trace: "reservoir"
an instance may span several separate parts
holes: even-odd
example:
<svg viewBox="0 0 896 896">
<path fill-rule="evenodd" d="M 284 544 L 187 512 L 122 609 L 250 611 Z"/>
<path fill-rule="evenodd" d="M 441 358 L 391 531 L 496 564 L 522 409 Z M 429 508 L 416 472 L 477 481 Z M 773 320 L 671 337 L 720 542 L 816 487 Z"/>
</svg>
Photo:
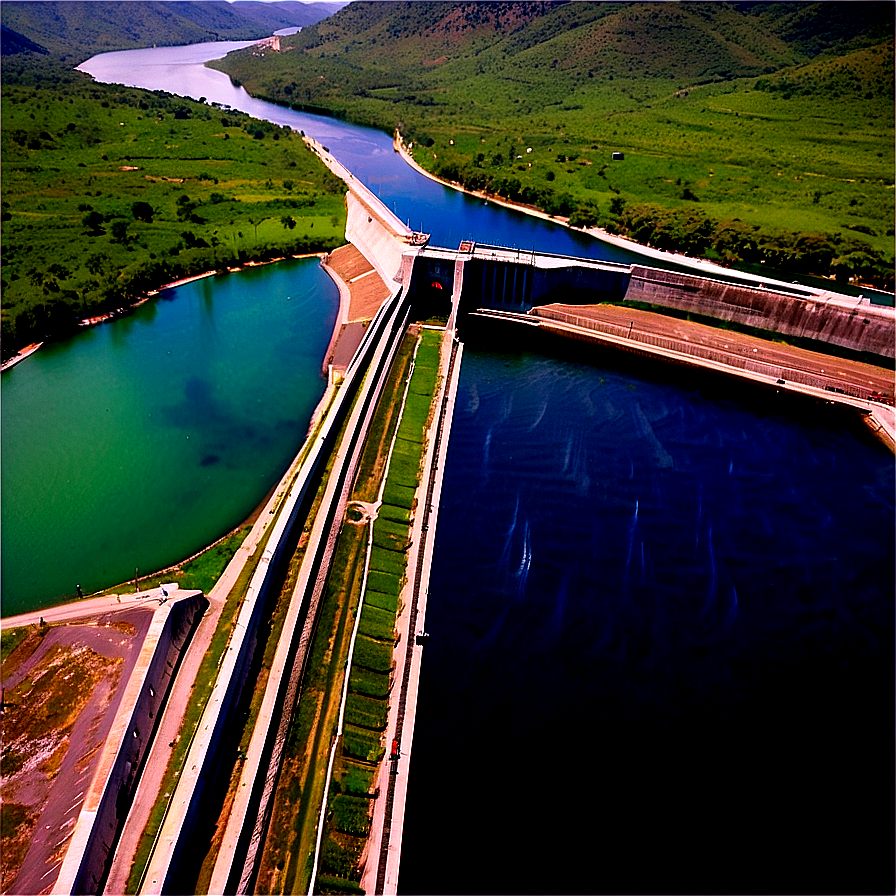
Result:
<svg viewBox="0 0 896 896">
<path fill-rule="evenodd" d="M 45 345 L 36 354 L 2 375 L 3 615 L 10 615 L 55 604 L 81 587 L 85 594 L 134 578 L 137 566 L 144 575 L 183 559 L 240 525 L 278 481 L 303 442 L 313 412 L 327 385 L 320 368 L 338 311 L 338 290 L 314 257 L 247 269 L 237 274 L 199 280 L 166 291 L 125 318 L 84 331 L 66 341 Z"/>
<path fill-rule="evenodd" d="M 758 391 L 587 351 L 574 353 L 565 342 L 494 350 L 501 331 L 465 336 L 465 353 L 447 458 L 426 616 L 427 630 L 402 849 L 399 893 L 811 893 L 888 892 L 893 883 L 894 468 L 892 456 L 854 419 Z"/>
<path fill-rule="evenodd" d="M 465 353 L 447 461 L 426 621 L 427 632 L 399 885 L 405 893 L 871 892 L 893 890 L 893 714 L 894 474 L 892 457 L 853 416 L 695 374 L 547 342 L 523 344 L 500 328 L 464 331 Z M 53 499 L 68 552 L 53 586 L 69 593 L 94 549 L 83 540 L 112 509 L 130 547 L 147 545 L 177 521 L 186 543 L 168 547 L 173 561 L 206 543 L 257 505 L 296 451 L 323 385 L 318 370 L 335 315 L 336 291 L 313 276 L 313 261 L 289 263 L 189 285 L 142 307 L 134 316 L 47 348 L 3 377 L 4 614 L 12 529 L 22 526 L 39 549 L 52 515 L 30 521 L 38 505 Z M 434 243 L 451 246 L 464 239 L 619 260 L 612 247 L 442 188 L 408 170 L 385 135 L 261 103 L 246 110 L 313 135 L 414 227 L 432 231 Z M 249 482 L 230 518 L 203 503 L 206 482 Z M 32 466 L 15 515 L 9 509 L 10 456 Z M 242 109 L 244 100 L 223 75 L 217 95 L 203 73 L 199 95 Z M 56 555 L 36 552 L 15 560 L 22 588 Z M 166 89 L 188 92 L 189 79 L 171 47 L 153 55 L 176 73 Z M 119 59 L 112 74 L 95 70 L 100 58 L 85 65 L 103 80 L 119 80 L 144 68 Z M 58 501 L 74 450 L 84 483 Z M 254 321 L 237 342 L 225 334 L 230 314 Z M 128 553 L 119 579 L 157 561 Z M 255 292 L 245 292 L 242 279 L 259 275 L 281 283 Z M 163 479 L 176 479 L 176 486 L 147 514 Z M 308 380 L 280 384 L 307 360 Z M 201 519 L 213 520 L 221 531 L 200 533 Z M 266 444 L 283 432 L 282 455 Z M 170 379 L 155 380 L 174 364 L 182 365 Z M 320 325 L 314 348 L 301 341 Z"/>
</svg>

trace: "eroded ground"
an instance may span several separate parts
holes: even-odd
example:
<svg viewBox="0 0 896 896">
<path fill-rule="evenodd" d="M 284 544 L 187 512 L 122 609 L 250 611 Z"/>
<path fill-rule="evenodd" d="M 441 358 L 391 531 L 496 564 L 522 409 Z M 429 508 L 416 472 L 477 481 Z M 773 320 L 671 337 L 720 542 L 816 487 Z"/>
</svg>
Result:
<svg viewBox="0 0 896 896">
<path fill-rule="evenodd" d="M 153 613 L 149 608 L 133 608 L 120 613 L 108 614 L 90 622 L 54 626 L 34 625 L 18 635 L 10 649 L 5 631 L 2 669 L 3 711 L 0 723 L 2 790 L 2 851 L 0 855 L 0 886 L 4 892 L 39 894 L 51 889 L 63 858 L 101 748 L 108 734 L 121 694 L 136 658 Z"/>
</svg>

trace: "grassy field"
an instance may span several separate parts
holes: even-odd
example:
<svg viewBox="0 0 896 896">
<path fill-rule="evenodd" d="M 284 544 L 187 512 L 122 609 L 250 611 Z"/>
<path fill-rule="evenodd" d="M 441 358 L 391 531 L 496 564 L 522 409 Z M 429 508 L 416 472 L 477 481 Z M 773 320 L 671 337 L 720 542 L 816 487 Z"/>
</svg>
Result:
<svg viewBox="0 0 896 896">
<path fill-rule="evenodd" d="M 156 93 L 99 84 L 74 76 L 57 86 L 5 84 L 2 108 L 3 219 L 2 324 L 4 358 L 28 343 L 72 330 L 79 320 L 128 305 L 149 290 L 185 276 L 267 258 L 329 250 L 344 242 L 344 186 L 308 151 L 297 133 L 232 112 L 224 113 L 209 106 Z"/>
<path fill-rule="evenodd" d="M 337 750 L 317 882 L 319 893 L 357 893 L 362 871 L 360 859 L 369 830 L 372 799 L 377 766 L 385 757 L 384 733 L 390 704 L 391 674 L 396 640 L 395 623 L 405 579 L 411 519 L 403 506 L 390 506 L 385 496 L 390 482 L 415 491 L 419 483 L 425 430 L 429 421 L 438 372 L 441 331 L 422 330 L 415 358 L 414 370 L 408 386 L 389 464 L 383 503 L 378 509 L 370 558 L 370 570 L 352 659 L 341 752 Z M 361 793 L 355 782 L 360 770 L 366 770 L 367 788 Z M 394 408 L 401 401 L 393 388 L 388 405 Z M 374 569 L 389 569 L 392 573 L 385 579 L 376 575 Z M 385 436 L 394 426 L 379 424 L 379 429 Z M 368 856 L 367 862 L 377 862 L 376 856 Z M 383 444 L 383 440 L 374 439 L 373 444 Z"/>
</svg>

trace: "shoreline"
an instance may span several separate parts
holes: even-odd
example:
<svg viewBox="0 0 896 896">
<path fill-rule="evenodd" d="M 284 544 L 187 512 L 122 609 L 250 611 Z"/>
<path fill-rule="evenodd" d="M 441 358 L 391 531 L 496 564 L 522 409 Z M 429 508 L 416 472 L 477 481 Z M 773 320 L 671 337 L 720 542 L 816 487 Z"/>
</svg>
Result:
<svg viewBox="0 0 896 896">
<path fill-rule="evenodd" d="M 0 372 L 4 372 L 29 357 L 41 347 L 44 343 L 44 341 L 33 343 L 23 348 L 9 359 L 0 365 Z"/>
<path fill-rule="evenodd" d="M 119 319 L 167 290 L 176 288 L 209 277 L 239 272 L 247 268 L 272 264 L 291 259 L 299 259 L 315 257 L 322 259 L 329 254 L 325 252 L 312 252 L 309 253 L 279 256 L 275 258 L 256 261 L 250 260 L 241 265 L 220 269 L 213 269 L 166 283 L 148 291 L 129 304 L 117 309 L 79 321 L 71 333 L 65 334 L 64 338 L 72 336 L 81 330 Z M 0 365 L 0 372 L 5 372 L 27 358 L 52 339 L 45 339 L 39 342 L 28 345 Z"/>
<path fill-rule="evenodd" d="M 177 569 L 194 560 L 234 535 L 246 526 L 254 526 L 270 504 L 275 495 L 282 490 L 297 468 L 297 464 L 332 400 L 336 387 L 327 376 L 327 385 L 309 420 L 308 427 L 296 453 L 286 468 L 249 514 L 230 530 L 191 554 L 163 568 L 141 575 L 140 579 L 149 579 Z M 317 257 L 321 259 L 321 266 L 330 278 L 340 289 L 340 308 L 330 340 L 331 348 L 341 335 L 343 313 L 347 313 L 347 305 L 342 305 L 341 279 L 324 261 L 330 254 L 321 252 L 287 256 L 260 262 L 249 262 L 238 268 L 225 269 L 227 273 L 237 272 L 246 267 L 253 267 L 283 261 L 289 258 L 297 259 Z M 144 303 L 165 290 L 225 272 L 213 270 L 164 285 L 142 297 L 132 308 Z M 29 345 L 5 364 L 4 371 L 37 351 L 44 342 Z M 42 608 L 42 612 L 50 612 L 57 608 L 71 606 L 82 602 L 81 598 L 74 597 L 68 600 L 64 599 Z M 132 580 L 112 584 L 88 595 L 84 599 L 97 598 L 112 589 L 131 585 Z M 5 625 L 10 617 L 0 617 Z M 321 374 L 326 377 L 326 369 Z"/>
</svg>

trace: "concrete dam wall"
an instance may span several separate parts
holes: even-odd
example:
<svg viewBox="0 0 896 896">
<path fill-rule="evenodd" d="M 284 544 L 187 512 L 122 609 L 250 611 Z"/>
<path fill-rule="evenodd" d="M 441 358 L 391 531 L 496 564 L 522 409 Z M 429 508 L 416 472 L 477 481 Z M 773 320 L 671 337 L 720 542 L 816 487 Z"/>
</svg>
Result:
<svg viewBox="0 0 896 896">
<path fill-rule="evenodd" d="M 896 316 L 893 308 L 873 305 L 866 299 L 808 290 L 791 293 L 759 285 L 753 287 L 635 265 L 625 297 L 625 301 L 638 301 L 766 330 L 792 337 L 811 339 L 856 351 L 863 351 L 894 359 L 894 323 Z"/>
<path fill-rule="evenodd" d="M 386 216 L 382 208 L 378 208 L 351 190 L 346 195 L 347 218 L 346 229 L 346 238 L 354 244 L 375 268 L 383 281 L 390 286 L 395 286 L 394 279 L 402 267 L 402 254 L 408 247 L 409 231 L 402 232 L 400 222 L 385 220 Z"/>
<path fill-rule="evenodd" d="M 626 265 L 465 243 L 458 251 L 427 248 L 412 256 L 406 253 L 401 276 L 415 298 L 428 290 L 460 291 L 460 310 L 484 309 L 525 313 L 538 306 L 554 303 L 581 304 L 637 302 L 796 338 L 811 340 L 856 352 L 863 352 L 889 359 L 896 357 L 896 308 L 871 304 L 868 299 L 772 281 L 766 284 L 742 274 L 740 279 L 732 271 L 732 281 L 638 265 Z"/>
</svg>

